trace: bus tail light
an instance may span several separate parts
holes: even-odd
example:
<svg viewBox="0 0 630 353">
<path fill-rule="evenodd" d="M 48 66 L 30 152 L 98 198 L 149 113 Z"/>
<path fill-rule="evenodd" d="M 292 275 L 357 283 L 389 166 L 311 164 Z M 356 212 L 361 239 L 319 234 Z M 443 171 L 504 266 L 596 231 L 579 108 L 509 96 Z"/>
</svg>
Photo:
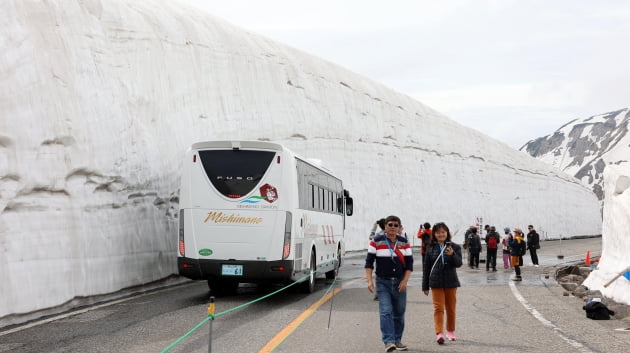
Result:
<svg viewBox="0 0 630 353">
<path fill-rule="evenodd" d="M 284 235 L 284 242 L 283 247 L 282 260 L 285 260 L 289 257 L 291 249 L 291 238 L 292 220 L 292 216 L 291 212 L 286 212 L 285 228 Z"/>
<path fill-rule="evenodd" d="M 178 240 L 179 253 L 181 256 L 185 256 L 185 251 L 184 230 L 184 209 L 180 210 L 179 221 L 179 242 Z"/>
</svg>

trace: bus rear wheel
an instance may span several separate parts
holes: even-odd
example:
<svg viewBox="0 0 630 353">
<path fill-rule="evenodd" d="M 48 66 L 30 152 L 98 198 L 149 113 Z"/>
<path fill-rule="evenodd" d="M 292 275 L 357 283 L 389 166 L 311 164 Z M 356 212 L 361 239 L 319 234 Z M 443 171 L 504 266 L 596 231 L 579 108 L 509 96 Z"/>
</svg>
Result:
<svg viewBox="0 0 630 353">
<path fill-rule="evenodd" d="M 325 275 L 326 275 L 326 279 L 334 279 L 337 277 L 339 269 L 341 265 L 341 253 L 340 249 L 338 249 L 336 259 L 336 263 L 334 269 L 326 272 Z"/>
<path fill-rule="evenodd" d="M 300 285 L 302 292 L 307 293 L 311 293 L 314 291 L 315 285 L 315 273 L 316 263 L 315 254 L 313 253 L 310 257 L 309 274 L 308 278 L 300 284 Z"/>
</svg>

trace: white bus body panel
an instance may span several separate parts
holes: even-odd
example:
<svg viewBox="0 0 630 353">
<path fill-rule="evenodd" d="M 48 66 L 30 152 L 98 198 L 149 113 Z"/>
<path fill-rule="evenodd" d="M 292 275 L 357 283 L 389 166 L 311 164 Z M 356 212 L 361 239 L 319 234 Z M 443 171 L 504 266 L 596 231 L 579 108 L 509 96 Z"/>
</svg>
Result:
<svg viewBox="0 0 630 353">
<path fill-rule="evenodd" d="M 325 213 L 299 209 L 296 164 L 296 156 L 278 144 L 262 142 L 242 141 L 197 142 L 188 150 L 182 172 L 180 195 L 180 227 L 183 231 L 184 254 L 178 253 L 178 267 L 180 275 L 195 279 L 202 279 L 245 282 L 261 282 L 270 281 L 281 282 L 298 280 L 309 273 L 309 260 L 313 250 L 317 252 L 316 261 L 319 273 L 332 270 L 338 265 L 338 253 L 343 250 L 343 216 L 339 214 Z M 198 153 L 200 150 L 231 149 L 236 148 L 243 150 L 262 150 L 276 152 L 270 165 L 258 184 L 247 194 L 237 198 L 230 198 L 223 195 L 215 188 L 206 174 Z M 283 259 L 283 246 L 288 217 L 290 222 L 291 240 L 289 256 Z M 226 274 L 224 270 L 236 268 L 243 272 Z M 267 198 L 262 197 L 264 190 L 268 191 Z"/>
</svg>

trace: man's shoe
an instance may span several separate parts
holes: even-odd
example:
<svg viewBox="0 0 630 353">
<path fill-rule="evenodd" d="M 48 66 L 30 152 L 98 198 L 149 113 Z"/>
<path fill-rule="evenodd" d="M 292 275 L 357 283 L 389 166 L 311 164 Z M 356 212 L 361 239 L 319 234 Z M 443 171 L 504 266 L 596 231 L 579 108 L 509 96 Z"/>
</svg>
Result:
<svg viewBox="0 0 630 353">
<path fill-rule="evenodd" d="M 522 278 L 519 276 L 512 278 L 513 281 L 522 281 Z"/>
<path fill-rule="evenodd" d="M 401 351 L 407 351 L 408 347 L 401 342 L 396 342 L 395 344 L 396 350 Z"/>
<path fill-rule="evenodd" d="M 394 352 L 392 351 L 396 350 L 396 345 L 393 343 L 385 343 L 385 351 L 388 352 Z"/>
<path fill-rule="evenodd" d="M 535 264 L 534 267 L 539 267 L 539 265 L 537 264 Z"/>
<path fill-rule="evenodd" d="M 447 339 L 451 341 L 456 341 L 456 337 L 454 333 L 455 332 L 449 331 L 447 331 L 446 334 Z"/>
<path fill-rule="evenodd" d="M 441 345 L 444 344 L 444 337 L 442 333 L 438 333 L 440 334 L 437 334 L 436 339 L 437 343 Z"/>
</svg>

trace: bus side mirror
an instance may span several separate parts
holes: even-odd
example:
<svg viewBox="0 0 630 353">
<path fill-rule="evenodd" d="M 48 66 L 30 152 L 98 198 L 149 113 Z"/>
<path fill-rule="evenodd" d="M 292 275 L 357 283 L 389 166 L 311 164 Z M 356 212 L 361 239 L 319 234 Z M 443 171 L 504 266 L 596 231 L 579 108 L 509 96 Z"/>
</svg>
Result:
<svg viewBox="0 0 630 353">
<path fill-rule="evenodd" d="M 353 199 L 349 197 L 347 198 L 346 199 L 346 215 L 348 216 L 352 216 L 353 212 Z"/>
</svg>

